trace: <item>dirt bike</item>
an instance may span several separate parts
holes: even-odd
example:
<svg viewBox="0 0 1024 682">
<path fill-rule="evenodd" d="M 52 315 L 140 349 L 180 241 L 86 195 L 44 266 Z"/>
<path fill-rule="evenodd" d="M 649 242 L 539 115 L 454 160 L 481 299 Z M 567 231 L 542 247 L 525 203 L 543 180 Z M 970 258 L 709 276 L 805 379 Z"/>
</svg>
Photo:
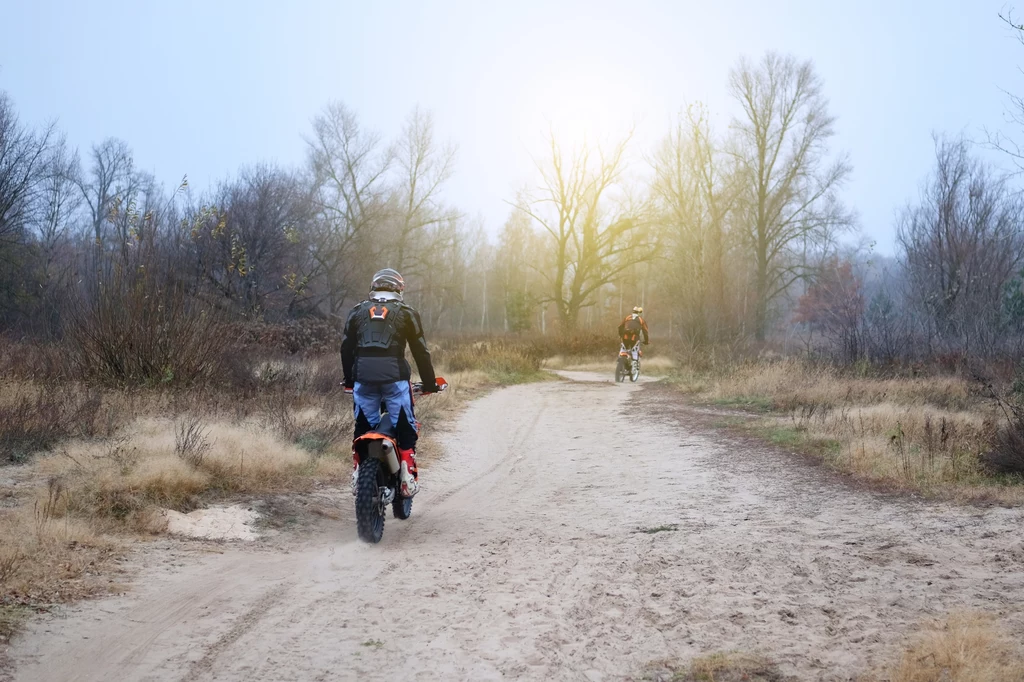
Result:
<svg viewBox="0 0 1024 682">
<path fill-rule="evenodd" d="M 360 539 L 372 543 L 382 540 L 386 510 L 390 504 L 394 518 L 405 520 L 411 516 L 413 498 L 400 496 L 399 465 L 397 435 L 385 408 L 382 403 L 380 422 L 377 427 L 355 439 L 353 443 L 353 456 L 356 469 L 352 477 L 352 491 L 355 501 L 357 532 Z M 423 383 L 417 382 L 410 385 L 414 397 L 429 395 L 423 391 Z M 438 392 L 446 390 L 449 384 L 440 376 L 436 381 Z"/>
<path fill-rule="evenodd" d="M 640 358 L 642 354 L 640 348 L 639 339 L 628 351 L 624 342 L 621 344 L 615 372 L 615 382 L 622 382 L 628 376 L 631 382 L 635 382 L 639 379 L 640 373 Z"/>
</svg>

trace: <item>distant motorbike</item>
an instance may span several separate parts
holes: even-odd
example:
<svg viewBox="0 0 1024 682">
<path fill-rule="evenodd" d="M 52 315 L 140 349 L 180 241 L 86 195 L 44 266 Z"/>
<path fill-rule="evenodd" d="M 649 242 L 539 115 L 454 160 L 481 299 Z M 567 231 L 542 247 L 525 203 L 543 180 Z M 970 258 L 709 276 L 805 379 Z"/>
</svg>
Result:
<svg viewBox="0 0 1024 682">
<path fill-rule="evenodd" d="M 356 468 L 352 476 L 352 491 L 355 501 L 357 531 L 359 538 L 372 544 L 382 540 L 386 510 L 390 504 L 395 518 L 405 520 L 411 516 L 413 497 L 401 497 L 399 476 L 400 466 L 397 438 L 394 427 L 382 403 L 380 422 L 376 428 L 362 435 L 353 441 L 353 457 Z M 414 397 L 424 396 L 422 382 L 411 383 L 411 389 Z M 442 378 L 437 378 L 438 391 L 445 391 L 449 384 Z"/>
<path fill-rule="evenodd" d="M 636 382 L 640 376 L 640 359 L 642 355 L 639 339 L 631 348 L 627 350 L 625 343 L 621 343 L 615 373 L 615 378 L 616 382 L 622 382 L 628 376 L 631 382 Z"/>
</svg>

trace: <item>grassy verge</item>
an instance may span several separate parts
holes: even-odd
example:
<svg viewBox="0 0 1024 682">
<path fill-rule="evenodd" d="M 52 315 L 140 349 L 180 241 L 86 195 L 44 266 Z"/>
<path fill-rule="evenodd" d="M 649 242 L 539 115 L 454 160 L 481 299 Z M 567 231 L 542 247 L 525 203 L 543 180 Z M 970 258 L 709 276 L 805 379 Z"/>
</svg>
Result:
<svg viewBox="0 0 1024 682">
<path fill-rule="evenodd" d="M 673 372 L 669 382 L 702 403 L 727 408 L 738 408 L 757 417 L 744 422 L 743 428 L 771 443 L 818 457 L 833 468 L 869 482 L 921 494 L 959 500 L 1019 504 L 1024 502 L 1024 478 L 1020 473 L 998 472 L 988 465 L 994 449 L 1013 446 L 1017 426 L 981 386 L 959 376 L 883 378 L 847 374 L 831 367 L 811 366 L 794 360 L 768 363 L 752 363 L 701 371 L 684 368 Z"/>
</svg>

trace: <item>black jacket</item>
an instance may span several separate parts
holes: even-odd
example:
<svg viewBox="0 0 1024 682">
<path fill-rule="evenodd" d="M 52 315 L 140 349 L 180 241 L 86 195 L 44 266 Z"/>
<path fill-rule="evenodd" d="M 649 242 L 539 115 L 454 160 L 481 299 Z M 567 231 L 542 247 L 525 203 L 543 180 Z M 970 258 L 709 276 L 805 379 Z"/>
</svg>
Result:
<svg viewBox="0 0 1024 682">
<path fill-rule="evenodd" d="M 371 384 L 382 384 L 411 379 L 411 368 L 405 358 L 406 344 L 410 349 L 421 379 L 426 386 L 434 386 L 436 379 L 429 352 L 424 338 L 419 314 L 411 307 L 399 301 L 380 301 L 368 300 L 354 307 L 347 318 L 341 346 L 341 353 L 345 386 L 351 388 L 356 381 Z"/>
</svg>

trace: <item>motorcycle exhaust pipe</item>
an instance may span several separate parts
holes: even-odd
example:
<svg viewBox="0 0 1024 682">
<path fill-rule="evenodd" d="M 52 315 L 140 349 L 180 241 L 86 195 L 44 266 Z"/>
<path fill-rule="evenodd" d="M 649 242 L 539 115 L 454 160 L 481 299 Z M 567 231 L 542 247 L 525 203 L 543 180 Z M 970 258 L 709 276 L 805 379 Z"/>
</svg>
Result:
<svg viewBox="0 0 1024 682">
<path fill-rule="evenodd" d="M 400 467 L 399 460 L 394 445 L 390 442 L 385 440 L 382 443 L 384 459 L 389 469 L 391 474 L 398 474 Z"/>
</svg>

